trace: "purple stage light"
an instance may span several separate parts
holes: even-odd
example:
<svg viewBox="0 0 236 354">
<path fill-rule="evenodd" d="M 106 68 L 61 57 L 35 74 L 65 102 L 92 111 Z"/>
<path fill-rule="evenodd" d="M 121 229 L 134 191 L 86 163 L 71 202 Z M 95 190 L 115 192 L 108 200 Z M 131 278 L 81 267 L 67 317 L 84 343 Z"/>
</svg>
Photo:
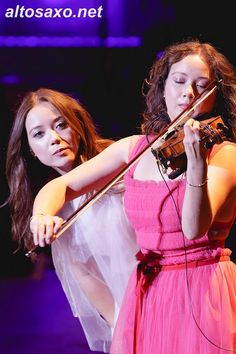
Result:
<svg viewBox="0 0 236 354">
<path fill-rule="evenodd" d="M 138 47 L 142 45 L 142 41 L 141 37 L 108 37 L 104 39 L 100 37 L 74 37 L 72 36 L 64 37 L 59 36 L 55 37 L 44 36 L 40 37 L 34 36 L 0 36 L 0 47 L 121 47 Z"/>
</svg>

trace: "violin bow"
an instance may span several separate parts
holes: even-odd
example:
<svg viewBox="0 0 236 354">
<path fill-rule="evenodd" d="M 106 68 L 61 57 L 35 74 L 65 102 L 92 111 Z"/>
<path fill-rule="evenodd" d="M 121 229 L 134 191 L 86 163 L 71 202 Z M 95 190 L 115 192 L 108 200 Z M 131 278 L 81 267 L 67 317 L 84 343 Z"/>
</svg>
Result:
<svg viewBox="0 0 236 354">
<path fill-rule="evenodd" d="M 222 80 L 217 81 L 213 79 L 207 86 L 186 108 L 186 109 L 177 116 L 170 124 L 166 126 L 164 130 L 160 133 L 142 150 L 132 159 L 130 161 L 119 173 L 104 185 L 101 189 L 97 191 L 91 196 L 78 208 L 65 220 L 58 232 L 54 236 L 54 240 L 61 236 L 73 223 L 77 221 L 80 216 L 97 201 L 117 182 L 121 179 L 130 168 L 142 158 L 146 151 L 152 148 L 158 141 L 162 141 L 173 129 L 181 124 L 183 124 L 189 119 L 189 115 L 206 99 L 215 91 Z M 37 246 L 25 253 L 25 257 L 29 257 L 34 253 L 38 253 L 41 247 Z"/>
</svg>

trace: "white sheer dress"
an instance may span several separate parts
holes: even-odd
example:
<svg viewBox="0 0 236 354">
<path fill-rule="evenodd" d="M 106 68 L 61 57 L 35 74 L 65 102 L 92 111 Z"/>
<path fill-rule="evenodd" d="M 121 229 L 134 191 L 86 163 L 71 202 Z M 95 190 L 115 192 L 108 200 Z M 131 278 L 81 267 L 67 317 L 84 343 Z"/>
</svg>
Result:
<svg viewBox="0 0 236 354">
<path fill-rule="evenodd" d="M 90 302 L 80 286 L 81 272 L 87 274 L 97 281 L 99 281 L 99 296 L 102 297 L 102 291 L 107 292 L 108 287 L 114 299 L 116 306 L 116 310 L 115 319 L 117 317 L 129 276 L 136 263 L 135 255 L 138 250 L 135 240 L 135 234 L 126 217 L 123 206 L 123 198 L 124 190 L 123 183 L 119 183 L 114 186 L 94 204 L 82 214 L 80 218 L 55 241 L 52 244 L 52 256 L 56 272 L 71 307 L 74 316 L 78 317 L 82 326 L 89 345 L 90 349 L 98 351 L 109 352 L 111 341 L 112 329 Z M 82 196 L 65 205 L 60 215 L 65 219 L 84 202 L 86 197 Z"/>
</svg>

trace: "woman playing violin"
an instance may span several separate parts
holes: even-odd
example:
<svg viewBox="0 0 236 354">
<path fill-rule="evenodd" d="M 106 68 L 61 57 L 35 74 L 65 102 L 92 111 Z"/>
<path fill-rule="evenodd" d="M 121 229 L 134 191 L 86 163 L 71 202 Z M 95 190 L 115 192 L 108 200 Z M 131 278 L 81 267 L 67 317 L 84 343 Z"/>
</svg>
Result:
<svg viewBox="0 0 236 354">
<path fill-rule="evenodd" d="M 149 140 L 161 131 L 193 102 L 212 80 L 222 81 L 218 88 L 192 111 L 191 115 L 184 125 L 184 137 L 183 142 L 187 159 L 187 168 L 185 173 L 172 180 L 162 174 L 151 151 L 147 151 L 136 164 L 132 166 L 125 175 L 125 207 L 126 213 L 136 232 L 136 237 L 140 250 L 137 255 L 138 263 L 130 278 L 112 341 L 111 354 L 173 354 L 221 354 L 236 350 L 236 266 L 230 259 L 231 250 L 225 247 L 225 242 L 235 218 L 236 202 L 236 146 L 233 142 L 235 135 L 236 113 L 236 75 L 233 67 L 223 55 L 210 44 L 192 40 L 169 46 L 151 68 L 149 78 L 145 81 L 147 88 L 145 95 L 146 107 L 142 124 L 142 134 L 121 139 L 108 147 L 94 158 L 46 184 L 35 198 L 31 228 L 35 245 L 39 245 L 43 242 L 50 243 L 63 221 L 58 222 L 56 216 L 65 203 L 82 194 L 87 193 L 92 189 L 98 189 L 115 176 L 147 145 Z M 225 124 L 229 129 L 229 139 L 208 149 L 204 141 L 200 140 L 200 123 L 196 118 L 203 114 L 208 117 L 221 116 Z"/>
</svg>

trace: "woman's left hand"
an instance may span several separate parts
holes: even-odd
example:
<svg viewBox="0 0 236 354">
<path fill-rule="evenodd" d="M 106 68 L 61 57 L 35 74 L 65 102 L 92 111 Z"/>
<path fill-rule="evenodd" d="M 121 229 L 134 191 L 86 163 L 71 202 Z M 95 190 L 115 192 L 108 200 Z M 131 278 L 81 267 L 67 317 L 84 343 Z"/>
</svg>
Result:
<svg viewBox="0 0 236 354">
<path fill-rule="evenodd" d="M 200 164 L 206 162 L 207 154 L 207 150 L 205 146 L 204 142 L 201 142 L 200 131 L 200 122 L 191 118 L 185 123 L 184 128 L 184 133 L 185 135 L 183 141 L 184 146 L 188 161 L 188 164 L 195 164 L 193 165 Z"/>
</svg>

